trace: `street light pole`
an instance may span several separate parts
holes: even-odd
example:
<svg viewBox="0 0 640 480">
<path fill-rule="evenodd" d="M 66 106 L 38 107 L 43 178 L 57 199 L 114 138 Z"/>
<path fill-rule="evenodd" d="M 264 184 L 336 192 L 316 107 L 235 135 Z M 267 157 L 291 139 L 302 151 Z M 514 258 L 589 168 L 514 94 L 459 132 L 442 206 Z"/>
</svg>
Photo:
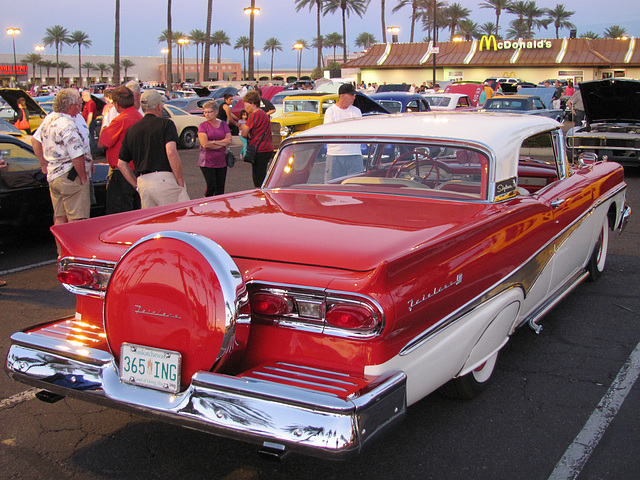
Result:
<svg viewBox="0 0 640 480">
<path fill-rule="evenodd" d="M 260 13 L 260 8 L 255 8 L 255 0 L 251 0 L 251 6 L 244 9 L 244 13 L 249 15 L 250 19 L 249 46 L 249 52 L 248 56 L 249 70 L 248 74 L 249 80 L 252 80 L 254 71 L 253 66 L 254 62 L 254 19 L 255 15 Z"/>
<path fill-rule="evenodd" d="M 46 48 L 42 45 L 37 45 L 36 44 L 35 49 L 40 54 Z M 41 61 L 42 61 L 41 59 L 39 63 L 40 77 L 40 85 L 41 87 L 43 83 L 42 78 L 42 66 Z M 35 73 L 34 71 L 34 75 L 35 77 Z"/>
<path fill-rule="evenodd" d="M 165 80 L 167 85 L 169 84 L 168 75 L 168 65 L 166 61 L 166 56 L 169 52 L 169 50 L 165 48 L 165 49 L 160 50 L 163 55 L 163 65 L 165 72 Z M 169 85 L 169 90 L 171 90 L 171 88 Z"/>
<path fill-rule="evenodd" d="M 255 51 L 254 54 L 256 56 L 257 68 L 256 83 L 258 83 L 260 78 L 259 71 L 259 58 L 261 54 L 261 52 L 259 51 Z"/>
<path fill-rule="evenodd" d="M 304 46 L 302 43 L 297 43 L 293 45 L 294 49 L 298 50 L 298 64 L 297 79 L 300 80 L 301 72 L 301 60 L 302 50 Z"/>
<path fill-rule="evenodd" d="M 7 34 L 12 35 L 13 45 L 14 67 L 14 85 L 12 86 L 16 87 L 17 85 L 17 60 L 16 56 L 15 39 L 15 35 L 20 33 L 21 32 L 19 28 L 9 28 L 6 30 Z"/>
<path fill-rule="evenodd" d="M 389 32 L 392 36 L 392 43 L 397 43 L 398 41 L 398 35 L 400 31 L 400 27 L 396 26 L 391 26 L 387 28 L 387 32 Z"/>
<path fill-rule="evenodd" d="M 436 39 L 437 32 L 437 0 L 434 0 L 433 3 L 433 46 L 435 49 L 437 38 Z M 435 90 L 436 83 L 436 54 L 434 51 L 433 56 L 433 86 Z"/>
</svg>

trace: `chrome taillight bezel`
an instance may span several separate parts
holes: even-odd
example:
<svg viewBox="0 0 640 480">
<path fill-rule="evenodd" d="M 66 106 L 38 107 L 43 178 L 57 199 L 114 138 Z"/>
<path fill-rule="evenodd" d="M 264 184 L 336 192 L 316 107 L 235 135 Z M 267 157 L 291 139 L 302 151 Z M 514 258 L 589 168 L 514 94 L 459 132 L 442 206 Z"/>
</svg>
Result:
<svg viewBox="0 0 640 480">
<path fill-rule="evenodd" d="M 270 284 L 266 282 L 248 282 L 249 296 L 262 293 L 285 296 L 294 303 L 294 309 L 291 313 L 275 315 L 269 315 L 252 313 L 252 319 L 257 322 L 270 324 L 285 328 L 290 328 L 341 337 L 364 339 L 378 336 L 384 328 L 385 320 L 384 311 L 377 301 L 365 295 L 349 292 L 315 289 L 303 286 Z M 341 328 L 330 325 L 326 322 L 326 312 L 338 305 L 355 305 L 366 308 L 374 318 L 374 326 L 370 328 L 360 329 Z"/>
<path fill-rule="evenodd" d="M 58 273 L 75 269 L 83 269 L 90 270 L 95 279 L 94 284 L 85 286 L 77 286 L 62 282 L 63 286 L 69 291 L 74 294 L 94 297 L 99 298 L 104 298 L 110 278 L 116 266 L 116 262 L 76 257 L 64 257 L 58 263 Z"/>
</svg>

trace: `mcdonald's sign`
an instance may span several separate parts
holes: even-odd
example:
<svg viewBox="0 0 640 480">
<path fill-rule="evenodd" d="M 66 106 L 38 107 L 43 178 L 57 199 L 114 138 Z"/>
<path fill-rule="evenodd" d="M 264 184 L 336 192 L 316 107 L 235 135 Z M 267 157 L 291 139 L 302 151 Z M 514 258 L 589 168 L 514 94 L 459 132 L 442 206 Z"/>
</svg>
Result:
<svg viewBox="0 0 640 480">
<path fill-rule="evenodd" d="M 480 40 L 479 45 L 479 51 L 484 50 L 482 49 L 491 50 L 492 45 L 494 51 L 500 50 L 519 49 L 546 49 L 552 47 L 552 42 L 549 40 L 539 39 L 541 40 L 524 40 L 521 38 L 517 40 L 497 40 L 495 35 L 483 35 Z"/>
</svg>

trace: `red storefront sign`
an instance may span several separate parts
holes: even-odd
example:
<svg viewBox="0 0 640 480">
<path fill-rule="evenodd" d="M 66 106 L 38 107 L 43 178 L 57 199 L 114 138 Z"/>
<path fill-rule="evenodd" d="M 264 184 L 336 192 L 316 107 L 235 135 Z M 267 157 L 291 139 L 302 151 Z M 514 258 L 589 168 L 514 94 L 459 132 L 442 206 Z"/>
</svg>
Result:
<svg viewBox="0 0 640 480">
<path fill-rule="evenodd" d="M 0 75 L 15 75 L 14 64 L 0 64 Z M 17 70 L 17 75 L 28 75 L 28 66 L 24 64 L 16 64 Z"/>
</svg>

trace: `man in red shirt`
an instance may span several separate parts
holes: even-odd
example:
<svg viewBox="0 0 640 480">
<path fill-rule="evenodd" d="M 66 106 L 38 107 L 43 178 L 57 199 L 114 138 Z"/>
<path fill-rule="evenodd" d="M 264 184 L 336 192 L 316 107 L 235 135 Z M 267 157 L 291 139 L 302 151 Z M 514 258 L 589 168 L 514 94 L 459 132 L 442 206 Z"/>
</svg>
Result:
<svg viewBox="0 0 640 480">
<path fill-rule="evenodd" d="M 110 214 L 139 209 L 141 205 L 140 198 L 135 188 L 129 183 L 118 169 L 118 157 L 126 131 L 141 119 L 143 115 L 134 107 L 134 93 L 125 86 L 119 86 L 113 90 L 112 96 L 114 105 L 119 115 L 107 126 L 103 128 L 100 136 L 98 146 L 107 149 L 106 156 L 110 167 L 106 191 L 106 214 Z"/>
</svg>

